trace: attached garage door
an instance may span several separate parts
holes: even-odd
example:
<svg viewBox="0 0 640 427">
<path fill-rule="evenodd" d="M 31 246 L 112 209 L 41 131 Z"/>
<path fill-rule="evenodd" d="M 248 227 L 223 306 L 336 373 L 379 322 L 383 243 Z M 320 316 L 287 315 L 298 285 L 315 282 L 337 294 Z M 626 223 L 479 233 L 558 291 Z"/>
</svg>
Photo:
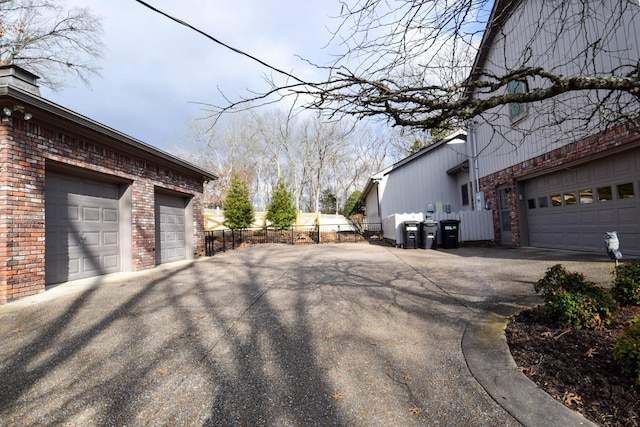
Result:
<svg viewBox="0 0 640 427">
<path fill-rule="evenodd" d="M 187 245 L 186 236 L 186 212 L 185 210 L 186 202 L 185 198 L 156 194 L 155 198 L 156 204 L 156 260 L 157 264 L 181 260 L 186 259 L 186 249 Z"/>
<path fill-rule="evenodd" d="M 46 177 L 45 206 L 46 251 L 45 258 L 45 282 L 50 284 L 116 272 L 120 271 L 119 218 L 119 185 L 97 181 L 54 172 L 47 172 Z"/>
<path fill-rule="evenodd" d="M 631 151 L 568 168 L 564 170 L 526 181 L 525 186 L 529 240 L 532 246 L 600 252 L 604 252 L 604 232 L 617 230 L 623 254 L 634 255 L 640 254 L 640 149 Z"/>
</svg>

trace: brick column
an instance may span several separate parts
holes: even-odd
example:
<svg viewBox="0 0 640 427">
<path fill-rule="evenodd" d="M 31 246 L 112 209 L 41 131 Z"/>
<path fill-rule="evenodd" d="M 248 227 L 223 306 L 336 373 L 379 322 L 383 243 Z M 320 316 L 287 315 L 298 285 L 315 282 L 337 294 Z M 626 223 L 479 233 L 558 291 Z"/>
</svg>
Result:
<svg viewBox="0 0 640 427">
<path fill-rule="evenodd" d="M 37 143 L 29 139 L 24 131 L 24 121 L 13 117 L 8 123 L 0 126 L 0 304 L 14 299 L 45 291 L 45 221 L 44 186 L 44 160 L 39 153 Z"/>
</svg>

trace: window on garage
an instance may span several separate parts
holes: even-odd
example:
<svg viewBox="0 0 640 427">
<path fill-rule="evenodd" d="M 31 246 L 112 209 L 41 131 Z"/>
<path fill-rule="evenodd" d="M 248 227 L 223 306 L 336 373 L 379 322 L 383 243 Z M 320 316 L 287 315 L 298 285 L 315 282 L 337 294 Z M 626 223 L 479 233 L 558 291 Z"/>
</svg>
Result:
<svg viewBox="0 0 640 427">
<path fill-rule="evenodd" d="M 594 199 L 593 194 L 593 190 L 591 189 L 583 189 L 585 190 L 580 190 L 579 194 L 580 200 L 580 204 L 586 204 L 593 203 Z"/>
<path fill-rule="evenodd" d="M 627 183 L 623 184 L 617 185 L 618 197 L 620 199 L 629 199 L 634 198 L 634 192 L 633 183 Z"/>
<path fill-rule="evenodd" d="M 611 186 L 607 186 L 605 187 L 599 187 L 597 190 L 598 200 L 599 202 L 603 202 L 613 200 L 613 198 Z"/>
<path fill-rule="evenodd" d="M 563 196 L 565 205 L 574 205 L 577 203 L 576 194 L 575 192 L 568 192 L 570 193 L 565 193 Z"/>
</svg>

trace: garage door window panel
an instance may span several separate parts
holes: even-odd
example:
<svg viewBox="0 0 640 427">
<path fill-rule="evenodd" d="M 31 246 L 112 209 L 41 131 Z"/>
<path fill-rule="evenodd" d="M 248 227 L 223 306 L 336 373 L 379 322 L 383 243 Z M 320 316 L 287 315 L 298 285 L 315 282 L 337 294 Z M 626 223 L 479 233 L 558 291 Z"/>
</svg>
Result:
<svg viewBox="0 0 640 427">
<path fill-rule="evenodd" d="M 556 207 L 557 206 L 562 206 L 562 196 L 559 194 L 555 195 L 553 195 L 550 197 L 552 206 Z"/>
<path fill-rule="evenodd" d="M 598 199 L 599 202 L 604 202 L 608 201 L 613 200 L 612 190 L 610 186 L 606 186 L 608 187 L 601 187 L 597 189 Z"/>
<path fill-rule="evenodd" d="M 593 203 L 594 199 L 593 194 L 593 190 L 591 189 L 584 189 L 579 192 L 580 202 L 580 204 L 589 204 Z"/>
<path fill-rule="evenodd" d="M 634 193 L 633 183 L 627 183 L 623 184 L 617 185 L 618 197 L 620 199 L 630 199 L 634 198 L 635 194 Z"/>
<path fill-rule="evenodd" d="M 564 193 L 563 197 L 565 205 L 575 205 L 577 202 L 576 197 L 576 193 L 574 192 Z"/>
</svg>

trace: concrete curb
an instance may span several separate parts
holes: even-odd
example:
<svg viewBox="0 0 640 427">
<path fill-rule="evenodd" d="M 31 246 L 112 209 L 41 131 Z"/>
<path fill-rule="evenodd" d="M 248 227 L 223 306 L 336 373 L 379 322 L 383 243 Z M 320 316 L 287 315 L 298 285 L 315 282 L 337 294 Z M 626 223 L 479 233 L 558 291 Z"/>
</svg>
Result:
<svg viewBox="0 0 640 427">
<path fill-rule="evenodd" d="M 510 316 L 522 310 L 536 305 L 540 300 L 536 296 L 516 302 L 499 304 L 494 310 L 476 315 L 467 325 L 462 340 L 462 350 L 468 366 L 472 374 L 481 385 L 499 405 L 526 427 L 545 427 L 550 425 L 598 427 L 597 425 L 555 400 L 520 372 L 509 350 L 504 331 Z"/>
</svg>

